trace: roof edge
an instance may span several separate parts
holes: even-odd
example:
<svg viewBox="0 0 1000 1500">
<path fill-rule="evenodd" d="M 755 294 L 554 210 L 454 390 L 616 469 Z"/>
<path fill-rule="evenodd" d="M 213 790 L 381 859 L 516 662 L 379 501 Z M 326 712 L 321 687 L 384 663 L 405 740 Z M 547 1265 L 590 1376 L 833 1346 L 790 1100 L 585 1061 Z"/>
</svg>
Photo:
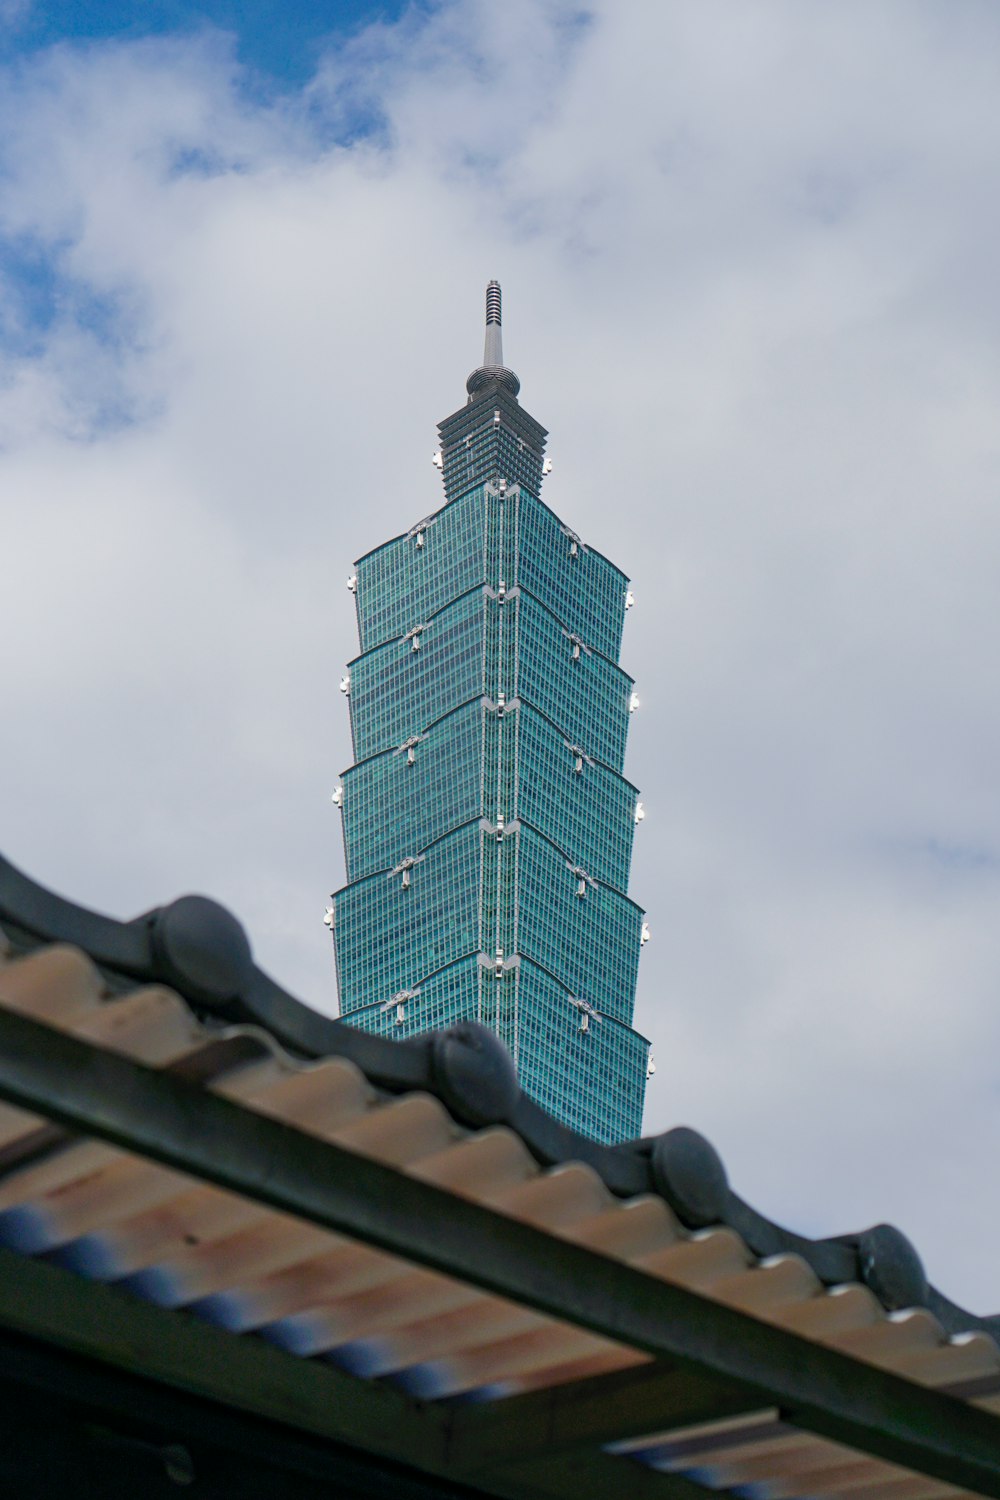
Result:
<svg viewBox="0 0 1000 1500">
<path fill-rule="evenodd" d="M 86 952 L 118 992 L 130 982 L 170 984 L 202 1019 L 260 1025 L 285 1048 L 307 1058 L 338 1056 L 356 1063 L 374 1085 L 392 1093 L 421 1088 L 438 1096 L 459 1123 L 474 1128 L 503 1124 L 517 1133 L 536 1160 L 548 1166 L 576 1160 L 590 1166 L 617 1197 L 653 1193 L 663 1198 L 685 1226 L 696 1230 L 717 1223 L 733 1228 L 756 1255 L 799 1254 L 826 1286 L 855 1281 L 865 1284 L 888 1311 L 928 1308 L 949 1334 L 982 1331 L 1000 1340 L 1000 1315 L 982 1318 L 960 1307 L 928 1284 L 919 1255 L 903 1233 L 887 1223 L 856 1233 L 815 1240 L 794 1233 L 757 1212 L 732 1190 L 719 1154 L 699 1132 L 681 1125 L 661 1134 L 606 1147 L 553 1119 L 519 1089 L 510 1056 L 494 1033 L 472 1021 L 403 1041 L 381 1038 L 316 1012 L 281 987 L 255 964 L 245 929 L 226 908 L 203 896 L 185 896 L 127 922 L 105 917 L 50 892 L 0 855 L 0 928 L 15 952 L 28 952 L 51 943 L 69 943 Z"/>
</svg>

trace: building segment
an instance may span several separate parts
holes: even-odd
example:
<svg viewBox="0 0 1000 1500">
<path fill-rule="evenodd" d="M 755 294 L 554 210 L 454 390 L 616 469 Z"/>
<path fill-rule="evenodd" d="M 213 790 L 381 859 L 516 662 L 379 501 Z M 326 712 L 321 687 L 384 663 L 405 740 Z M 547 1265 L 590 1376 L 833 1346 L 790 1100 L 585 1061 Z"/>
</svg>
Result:
<svg viewBox="0 0 1000 1500">
<path fill-rule="evenodd" d="M 349 699 L 354 758 L 340 794 L 348 884 L 332 898 L 341 1017 L 369 1031 L 403 1037 L 473 1019 L 493 1027 L 512 1052 L 523 1089 L 557 1119 L 598 1140 L 614 1143 L 640 1134 L 649 1045 L 631 1026 L 644 912 L 626 895 L 638 793 L 622 775 L 634 682 L 617 663 L 629 589 L 626 576 L 559 519 L 540 499 L 547 432 L 519 405 L 519 378 L 502 364 L 500 285 L 489 283 L 484 363 L 467 380 L 468 403 L 438 425 L 445 506 L 358 560 L 353 580 L 361 650 L 341 683 Z"/>
</svg>

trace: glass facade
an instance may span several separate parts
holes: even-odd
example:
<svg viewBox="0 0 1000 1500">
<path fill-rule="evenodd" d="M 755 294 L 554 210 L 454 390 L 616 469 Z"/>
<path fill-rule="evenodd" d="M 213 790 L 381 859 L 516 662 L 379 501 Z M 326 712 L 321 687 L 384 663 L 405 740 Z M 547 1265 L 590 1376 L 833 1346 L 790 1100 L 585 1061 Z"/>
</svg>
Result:
<svg viewBox="0 0 1000 1500">
<path fill-rule="evenodd" d="M 519 406 L 516 377 L 492 367 L 470 377 L 470 402 L 439 425 L 445 506 L 358 561 L 354 583 L 361 652 L 347 668 L 354 764 L 344 773 L 341 803 L 348 884 L 332 898 L 337 971 L 342 1019 L 385 1035 L 405 1037 L 471 1017 L 495 1029 L 512 1052 L 524 1090 L 559 1120 L 596 1139 L 610 1143 L 640 1134 L 649 1044 L 631 1027 L 643 914 L 626 893 L 638 793 L 622 775 L 633 684 L 617 663 L 629 583 L 621 572 L 562 523 L 540 500 L 546 432 Z"/>
</svg>

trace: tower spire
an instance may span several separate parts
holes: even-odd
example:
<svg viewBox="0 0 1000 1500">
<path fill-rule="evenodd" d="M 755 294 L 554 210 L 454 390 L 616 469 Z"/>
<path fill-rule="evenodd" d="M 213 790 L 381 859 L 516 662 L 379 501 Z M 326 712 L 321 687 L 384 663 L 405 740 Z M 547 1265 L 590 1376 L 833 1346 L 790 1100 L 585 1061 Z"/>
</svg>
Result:
<svg viewBox="0 0 1000 1500">
<path fill-rule="evenodd" d="M 486 322 L 483 367 L 488 368 L 503 368 L 502 344 L 501 288 L 499 282 L 493 278 L 488 284 L 486 291 Z"/>
<path fill-rule="evenodd" d="M 486 390 L 489 385 L 495 382 L 516 398 L 520 389 L 520 382 L 515 373 L 504 366 L 502 348 L 501 286 L 498 280 L 492 279 L 486 287 L 486 320 L 483 364 L 470 374 L 466 386 L 471 400 Z"/>
</svg>

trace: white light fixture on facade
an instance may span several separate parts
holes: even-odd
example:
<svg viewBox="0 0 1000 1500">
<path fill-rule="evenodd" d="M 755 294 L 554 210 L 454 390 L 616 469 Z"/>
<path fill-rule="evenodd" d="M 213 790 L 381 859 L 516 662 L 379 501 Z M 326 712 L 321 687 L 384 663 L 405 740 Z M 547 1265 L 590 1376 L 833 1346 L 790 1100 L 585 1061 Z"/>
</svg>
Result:
<svg viewBox="0 0 1000 1500">
<path fill-rule="evenodd" d="M 389 873 L 390 878 L 402 874 L 402 889 L 406 890 L 410 887 L 412 870 L 418 863 L 423 862 L 424 855 L 405 856 Z"/>
<path fill-rule="evenodd" d="M 567 740 L 563 740 L 566 747 L 574 757 L 574 771 L 578 774 L 582 774 L 584 765 L 594 766 L 595 762 L 581 747 L 572 743 Z"/>
<path fill-rule="evenodd" d="M 382 1003 L 379 1008 L 382 1013 L 387 1013 L 395 1009 L 395 1015 L 394 1024 L 399 1025 L 403 1024 L 406 1018 L 405 1007 L 408 1001 L 418 999 L 420 992 L 419 988 L 398 991 L 387 1001 Z"/>
<path fill-rule="evenodd" d="M 427 516 L 408 530 L 407 537 L 415 540 L 416 548 L 421 549 L 425 546 L 425 533 L 437 520 L 437 516 Z"/>
<path fill-rule="evenodd" d="M 570 558 L 577 558 L 581 551 L 587 550 L 578 534 L 565 524 L 560 527 L 562 534 L 570 541 L 570 547 L 569 554 Z"/>
<path fill-rule="evenodd" d="M 586 1000 L 569 996 L 569 1004 L 577 1009 L 580 1015 L 580 1021 L 579 1030 L 584 1033 L 589 1031 L 589 1024 L 592 1019 L 601 1025 L 603 1019 L 597 1010 Z"/>
<path fill-rule="evenodd" d="M 578 662 L 581 658 L 581 654 L 588 656 L 592 656 L 592 650 L 580 636 L 563 628 L 561 633 L 571 642 L 572 652 L 572 659 Z"/>
<path fill-rule="evenodd" d="M 578 885 L 576 894 L 580 898 L 586 898 L 588 885 L 596 891 L 598 883 L 581 867 L 567 862 L 567 868 L 577 881 Z"/>
<path fill-rule="evenodd" d="M 405 752 L 407 759 L 407 764 L 412 766 L 415 762 L 415 747 L 427 737 L 425 734 L 416 734 L 408 737 L 393 753 L 400 754 Z"/>
</svg>

